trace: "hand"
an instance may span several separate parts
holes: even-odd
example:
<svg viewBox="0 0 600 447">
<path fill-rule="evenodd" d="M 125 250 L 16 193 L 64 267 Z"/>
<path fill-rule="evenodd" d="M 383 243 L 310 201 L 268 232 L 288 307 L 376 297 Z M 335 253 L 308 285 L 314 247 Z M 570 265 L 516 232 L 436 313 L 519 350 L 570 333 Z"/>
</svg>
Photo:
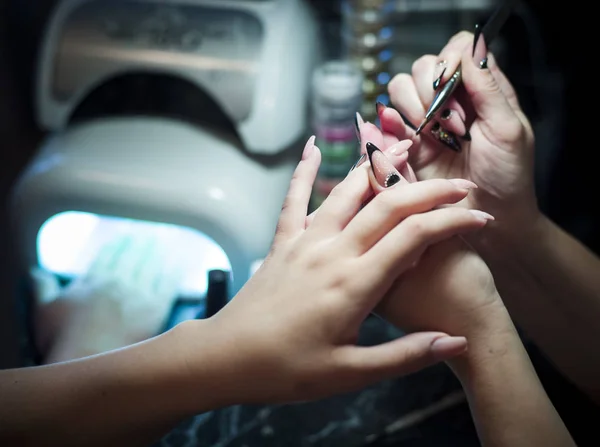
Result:
<svg viewBox="0 0 600 447">
<path fill-rule="evenodd" d="M 497 292 L 492 275 L 485 262 L 458 236 L 428 247 L 414 267 L 400 275 L 384 299 L 377 308 L 377 312 L 388 321 L 406 331 L 437 330 L 456 335 L 463 335 L 469 339 L 487 337 L 491 320 L 495 320 L 493 326 L 498 327 L 502 322 L 509 330 L 511 326 Z M 397 187 L 405 187 L 411 184 L 398 169 L 397 157 L 373 149 L 378 147 L 372 143 L 398 145 L 371 124 L 359 122 L 359 132 L 365 148 L 370 154 L 370 175 L 372 191 L 376 194 L 386 192 L 385 181 L 393 176 L 398 176 Z M 460 187 L 472 193 L 477 187 L 471 182 L 459 179 L 453 181 Z M 410 173 L 410 169 L 405 167 L 401 171 Z"/>
<path fill-rule="evenodd" d="M 463 205 L 487 211 L 500 218 L 490 228 L 500 229 L 505 234 L 523 234 L 539 215 L 534 189 L 533 170 L 533 157 L 534 139 L 531 126 L 521 109 L 513 87 L 499 68 L 492 54 L 487 52 L 483 38 L 477 40 L 473 57 L 474 36 L 470 33 L 462 32 L 453 37 L 438 57 L 425 55 L 413 64 L 412 76 L 401 73 L 391 81 L 389 88 L 392 104 L 412 123 L 419 125 L 434 96 L 433 81 L 444 72 L 439 85 L 443 85 L 461 62 L 463 83 L 437 119 L 428 125 L 419 136 L 404 124 L 399 113 L 390 107 L 380 113 L 383 131 L 395 134 L 399 138 L 411 138 L 415 142 L 410 161 L 419 179 L 465 177 L 480 186 Z M 462 145 L 462 152 L 456 152 L 440 142 L 431 131 L 439 125 L 448 131 L 450 146 Z M 487 68 L 480 68 L 480 63 L 487 55 Z"/>
<path fill-rule="evenodd" d="M 458 207 L 435 208 L 462 200 L 468 192 L 447 180 L 435 180 L 408 185 L 400 188 L 390 187 L 360 209 L 371 192 L 367 164 L 356 169 L 332 191 L 307 229 L 306 216 L 311 189 L 320 163 L 320 152 L 310 141 L 293 178 L 283 209 L 271 252 L 260 269 L 230 303 L 208 322 L 211 336 L 202 342 L 213 345 L 212 365 L 221 364 L 218 387 L 229 394 L 229 403 L 275 402 L 313 399 L 361 388 L 377 381 L 412 372 L 464 352 L 466 340 L 451 338 L 440 332 L 416 333 L 376 347 L 359 347 L 355 345 L 362 322 L 372 311 L 400 273 L 410 268 L 428 246 L 458 234 L 479 229 L 487 223 L 480 214 Z M 189 343 L 186 361 L 192 378 L 206 365 L 205 359 L 194 357 L 195 341 Z"/>
</svg>

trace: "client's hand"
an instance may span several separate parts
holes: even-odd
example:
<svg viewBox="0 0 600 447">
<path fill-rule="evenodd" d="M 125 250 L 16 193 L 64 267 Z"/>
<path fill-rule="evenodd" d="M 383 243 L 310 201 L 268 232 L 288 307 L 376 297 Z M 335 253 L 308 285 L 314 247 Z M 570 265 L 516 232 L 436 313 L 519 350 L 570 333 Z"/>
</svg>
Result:
<svg viewBox="0 0 600 447">
<path fill-rule="evenodd" d="M 262 267 L 231 302 L 196 336 L 212 346 L 210 350 L 211 366 L 194 354 L 196 343 L 190 343 L 185 356 L 191 379 L 205 368 L 216 368 L 221 371 L 215 386 L 228 403 L 293 401 L 318 398 L 363 387 L 377 381 L 411 372 L 462 353 L 466 347 L 466 339 L 437 332 L 415 333 L 386 344 L 373 347 L 356 347 L 360 325 L 386 293 L 400 274 L 410 269 L 428 246 L 456 235 L 482 228 L 488 220 L 482 214 L 458 207 L 440 207 L 462 200 L 468 193 L 459 181 L 435 180 L 388 188 L 360 209 L 371 194 L 368 163 L 356 169 L 328 196 L 308 228 L 306 217 L 311 190 L 320 162 L 320 152 L 310 140 L 295 173 L 282 212 L 271 252 Z"/>
</svg>

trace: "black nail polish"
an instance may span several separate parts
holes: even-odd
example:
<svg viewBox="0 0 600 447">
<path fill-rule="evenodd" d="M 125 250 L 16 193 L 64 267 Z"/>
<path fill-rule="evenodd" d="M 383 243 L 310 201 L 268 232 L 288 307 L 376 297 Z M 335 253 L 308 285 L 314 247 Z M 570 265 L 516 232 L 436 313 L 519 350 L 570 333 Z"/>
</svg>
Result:
<svg viewBox="0 0 600 447">
<path fill-rule="evenodd" d="M 366 145 L 367 155 L 368 153 L 369 159 L 372 165 L 372 156 L 375 151 L 380 151 L 380 149 L 372 143 L 370 142 L 369 141 Z"/>
<path fill-rule="evenodd" d="M 361 156 L 359 158 L 351 168 L 349 172 L 350 173 L 363 163 L 366 157 L 366 154 L 361 154 Z"/>
<path fill-rule="evenodd" d="M 440 116 L 441 116 L 441 119 L 446 120 L 450 119 L 452 115 L 452 110 L 450 109 L 444 109 Z"/>
<path fill-rule="evenodd" d="M 476 24 L 475 27 L 474 39 L 473 43 L 472 52 L 472 57 L 474 57 L 477 44 L 481 35 L 482 31 L 482 27 L 480 24 Z"/>
<path fill-rule="evenodd" d="M 433 82 L 433 89 L 436 90 L 438 89 L 441 83 L 441 81 L 445 73 L 446 69 L 445 67 L 442 72 L 438 78 Z"/>
<path fill-rule="evenodd" d="M 411 122 L 406 117 L 404 114 L 400 113 L 400 115 L 405 125 L 406 125 L 414 131 L 418 130 L 417 129 L 417 126 L 416 126 Z"/>
<path fill-rule="evenodd" d="M 437 122 L 435 122 L 431 129 L 431 133 L 433 137 L 452 150 L 456 152 L 462 152 L 462 147 L 458 139 L 454 133 L 446 130 Z"/>
<path fill-rule="evenodd" d="M 391 173 L 387 178 L 384 185 L 386 189 L 400 182 L 401 179 L 399 175 L 395 173 Z"/>
<path fill-rule="evenodd" d="M 354 120 L 355 126 L 355 130 L 357 138 L 360 143 L 361 140 L 361 136 L 360 129 L 357 116 L 355 114 Z"/>
</svg>

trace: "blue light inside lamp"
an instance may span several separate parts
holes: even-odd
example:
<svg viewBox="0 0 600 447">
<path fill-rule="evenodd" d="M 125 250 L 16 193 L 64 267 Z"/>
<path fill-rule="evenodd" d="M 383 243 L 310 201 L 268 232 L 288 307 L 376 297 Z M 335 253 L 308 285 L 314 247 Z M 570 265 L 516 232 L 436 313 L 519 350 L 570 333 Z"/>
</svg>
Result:
<svg viewBox="0 0 600 447">
<path fill-rule="evenodd" d="M 160 245 L 166 263 L 172 263 L 181 269 L 182 284 L 180 290 L 180 297 L 197 297 L 205 295 L 207 288 L 207 271 L 215 269 L 231 271 L 231 264 L 226 254 L 220 246 L 209 237 L 199 231 L 190 228 L 169 224 L 102 216 L 86 212 L 68 211 L 53 216 L 42 225 L 37 238 L 37 254 L 40 267 L 59 276 L 71 279 L 85 274 L 104 245 L 124 236 L 147 237 L 155 239 Z"/>
</svg>

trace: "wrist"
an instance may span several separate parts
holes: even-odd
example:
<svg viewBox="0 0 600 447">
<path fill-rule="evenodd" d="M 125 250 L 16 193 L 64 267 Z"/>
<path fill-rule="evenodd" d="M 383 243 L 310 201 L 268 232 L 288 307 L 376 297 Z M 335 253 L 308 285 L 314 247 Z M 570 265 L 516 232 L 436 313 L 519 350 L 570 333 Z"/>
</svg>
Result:
<svg viewBox="0 0 600 447">
<path fill-rule="evenodd" d="M 174 356 L 173 362 L 167 373 L 171 387 L 177 393 L 172 397 L 179 411 L 184 412 L 186 416 L 192 415 L 236 404 L 242 403 L 243 396 L 236 392 L 236 386 L 244 380 L 244 375 L 240 376 L 241 369 L 237 366 L 242 349 L 236 346 L 235 341 L 229 340 L 227 336 L 219 333 L 212 319 L 207 320 L 192 320 L 181 323 L 162 336 L 164 345 L 162 349 L 171 351 Z"/>
<path fill-rule="evenodd" d="M 505 361 L 507 356 L 511 356 L 523 349 L 518 333 L 504 305 L 499 304 L 487 309 L 485 318 L 480 318 L 477 325 L 472 328 L 466 335 L 468 344 L 468 348 L 465 353 L 449 361 L 448 364 L 462 383 L 467 386 L 473 376 L 493 367 L 496 363 Z"/>
</svg>

